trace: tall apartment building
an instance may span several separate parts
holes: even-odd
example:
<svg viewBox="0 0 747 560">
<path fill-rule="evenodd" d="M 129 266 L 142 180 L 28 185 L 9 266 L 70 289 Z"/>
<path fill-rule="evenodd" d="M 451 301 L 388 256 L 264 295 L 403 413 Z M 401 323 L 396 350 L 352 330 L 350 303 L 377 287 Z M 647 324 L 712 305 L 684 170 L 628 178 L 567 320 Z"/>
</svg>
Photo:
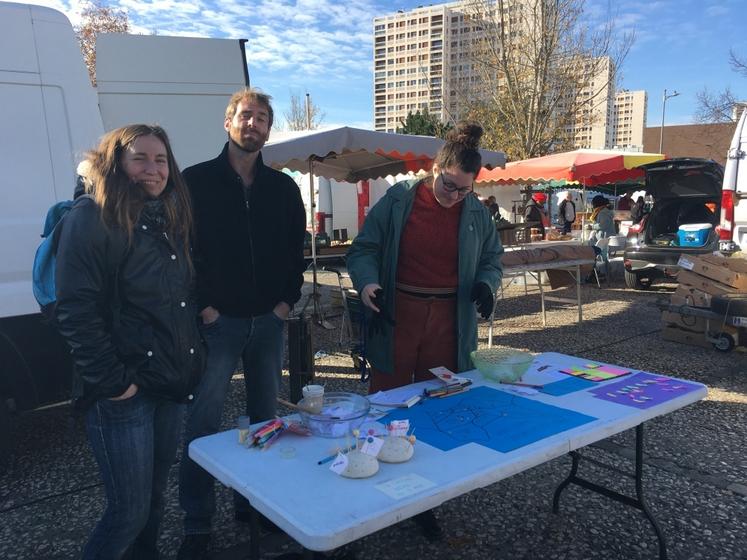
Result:
<svg viewBox="0 0 747 560">
<path fill-rule="evenodd" d="M 633 151 L 643 151 L 643 132 L 646 127 L 647 101 L 647 94 L 645 90 L 630 91 L 625 89 L 615 93 L 614 108 L 612 120 L 612 147 L 623 148 Z"/>
<path fill-rule="evenodd" d="M 604 149 L 611 147 L 613 106 L 615 96 L 614 89 L 614 66 L 609 58 L 598 59 L 597 72 L 587 87 L 573 93 L 582 100 L 576 122 L 567 129 L 569 137 L 573 139 L 574 148 Z"/>
<path fill-rule="evenodd" d="M 374 128 L 378 131 L 395 132 L 408 113 L 426 109 L 431 113 L 443 120 L 448 120 L 443 102 L 446 92 L 446 84 L 449 78 L 448 65 L 450 50 L 447 37 L 451 36 L 451 21 L 461 2 L 424 7 L 413 10 L 380 17 L 374 19 Z"/>
<path fill-rule="evenodd" d="M 478 94 L 480 79 L 470 64 L 467 49 L 481 39 L 482 30 L 470 20 L 469 2 L 458 1 L 450 3 L 422 7 L 374 18 L 374 130 L 395 133 L 409 112 L 426 110 L 443 121 L 459 120 L 458 92 L 473 91 Z M 581 91 L 577 95 L 590 98 L 582 108 L 577 121 L 568 131 L 576 147 L 604 148 L 613 146 L 614 80 L 614 67 L 607 58 L 602 64 L 588 91 Z M 597 91 L 601 83 L 608 83 L 606 87 L 592 95 L 591 90 Z M 511 10 L 511 3 L 504 9 Z"/>
</svg>

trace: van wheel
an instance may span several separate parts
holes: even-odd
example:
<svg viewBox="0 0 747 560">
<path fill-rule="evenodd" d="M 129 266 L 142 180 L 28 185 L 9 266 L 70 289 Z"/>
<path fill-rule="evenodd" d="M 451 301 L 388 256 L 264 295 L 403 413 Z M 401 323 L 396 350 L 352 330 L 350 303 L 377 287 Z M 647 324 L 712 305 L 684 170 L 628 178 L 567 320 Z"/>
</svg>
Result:
<svg viewBox="0 0 747 560">
<path fill-rule="evenodd" d="M 0 472 L 4 469 L 11 456 L 12 441 L 11 432 L 11 417 L 8 402 L 1 394 L 0 397 Z"/>
<path fill-rule="evenodd" d="M 733 337 L 729 334 L 725 333 L 720 333 L 717 338 L 713 345 L 715 349 L 719 351 L 724 353 L 729 352 L 735 347 L 735 341 Z"/>
<path fill-rule="evenodd" d="M 650 289 L 652 282 L 652 278 L 648 275 L 625 270 L 624 273 L 625 283 L 627 287 L 631 289 L 646 290 Z"/>
</svg>

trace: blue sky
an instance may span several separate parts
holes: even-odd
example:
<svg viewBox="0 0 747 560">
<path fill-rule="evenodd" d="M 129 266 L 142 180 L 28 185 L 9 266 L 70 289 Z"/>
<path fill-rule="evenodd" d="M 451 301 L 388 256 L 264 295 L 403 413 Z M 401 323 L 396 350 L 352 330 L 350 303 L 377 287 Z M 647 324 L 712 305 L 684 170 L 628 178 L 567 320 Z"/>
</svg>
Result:
<svg viewBox="0 0 747 560">
<path fill-rule="evenodd" d="M 422 0 L 375 1 L 366 0 L 110 0 L 109 4 L 127 10 L 134 32 L 174 35 L 248 39 L 247 54 L 251 82 L 274 97 L 276 114 L 286 111 L 291 92 L 302 95 L 307 91 L 326 114 L 324 124 L 343 124 L 370 128 L 372 121 L 372 18 L 402 9 L 408 10 L 427 3 Z M 747 78 L 732 71 L 727 61 L 730 47 L 747 59 L 747 13 L 744 0 L 638 0 L 609 3 L 605 0 L 587 0 L 585 21 L 593 27 L 604 17 L 610 4 L 614 4 L 616 26 L 621 31 L 635 31 L 636 40 L 622 68 L 622 88 L 648 90 L 648 127 L 660 124 L 663 89 L 676 90 L 681 94 L 667 102 L 667 124 L 690 124 L 696 106 L 695 93 L 705 86 L 716 92 L 728 86 L 742 99 L 747 99 Z M 79 0 L 38 0 L 30 2 L 53 7 L 66 13 L 73 23 L 79 21 L 80 4 Z"/>
</svg>

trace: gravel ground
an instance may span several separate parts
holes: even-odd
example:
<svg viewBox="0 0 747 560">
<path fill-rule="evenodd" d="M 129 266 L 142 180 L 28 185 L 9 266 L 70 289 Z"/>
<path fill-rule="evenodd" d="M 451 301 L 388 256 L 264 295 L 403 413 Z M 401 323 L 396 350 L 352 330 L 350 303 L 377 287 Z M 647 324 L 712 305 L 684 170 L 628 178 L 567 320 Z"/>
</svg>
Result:
<svg viewBox="0 0 747 560">
<path fill-rule="evenodd" d="M 614 282 L 609 286 L 584 288 L 584 323 L 577 326 L 574 307 L 551 304 L 546 328 L 542 328 L 538 296 L 513 286 L 499 303 L 495 344 L 538 352 L 556 351 L 695 380 L 710 386 L 708 399 L 647 423 L 645 490 L 649 504 L 667 537 L 670 559 L 747 560 L 747 457 L 743 451 L 747 435 L 747 359 L 741 350 L 726 354 L 661 340 L 658 309 L 653 304 L 670 293 L 673 286 L 656 286 L 651 292 L 633 292 Z M 496 559 L 632 560 L 657 558 L 657 541 L 642 513 L 575 486 L 564 491 L 560 516 L 551 514 L 552 491 L 568 472 L 570 460 L 565 456 L 443 504 L 435 512 L 446 532 L 441 544 L 427 543 L 408 520 L 336 551 L 334 557 L 352 556 L 366 560 L 426 557 L 433 559 Z M 95 464 L 80 426 L 71 422 L 66 406 L 22 415 L 16 419 L 17 449 L 5 472 L 0 474 L 0 559 L 59 559 L 76 557 L 104 506 L 103 490 Z M 322 351 L 316 362 L 317 376 L 329 389 L 364 392 L 344 347 L 338 346 L 339 330 L 314 329 L 314 350 Z M 212 557 L 227 560 L 247 557 L 248 528 L 233 521 L 229 490 L 220 488 Z M 628 470 L 635 436 L 631 430 L 584 450 L 587 455 Z M 170 482 L 161 543 L 164 558 L 173 558 L 181 538 L 175 465 Z M 223 417 L 227 428 L 240 413 L 243 379 L 237 371 Z M 582 475 L 632 493 L 632 485 L 600 467 L 582 466 Z M 299 548 L 283 536 L 265 535 L 262 543 L 265 559 Z M 339 326 L 340 312 L 328 300 L 336 277 L 320 274 L 331 323 Z M 480 322 L 480 345 L 487 344 L 487 323 Z M 286 397 L 288 377 L 283 378 Z"/>
</svg>

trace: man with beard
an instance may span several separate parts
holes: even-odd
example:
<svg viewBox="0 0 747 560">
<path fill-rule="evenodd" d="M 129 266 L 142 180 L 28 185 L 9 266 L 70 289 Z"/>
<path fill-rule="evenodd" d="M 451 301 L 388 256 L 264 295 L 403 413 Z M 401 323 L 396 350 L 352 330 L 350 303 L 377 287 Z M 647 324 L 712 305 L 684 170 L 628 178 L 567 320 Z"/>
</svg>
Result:
<svg viewBox="0 0 747 560">
<path fill-rule="evenodd" d="M 192 195 L 195 220 L 195 242 L 196 296 L 202 332 L 208 351 L 207 365 L 187 418 L 184 449 L 180 469 L 180 504 L 185 512 L 184 522 L 185 538 L 178 552 L 178 559 L 204 558 L 210 541 L 211 519 L 215 510 L 214 479 L 188 457 L 187 448 L 191 440 L 219 431 L 224 401 L 240 357 L 243 363 L 246 397 L 246 413 L 253 423 L 274 418 L 282 367 L 284 322 L 293 306 L 300 298 L 305 266 L 303 248 L 306 225 L 305 211 L 297 184 L 288 176 L 264 165 L 260 150 L 268 139 L 273 120 L 270 97 L 253 88 L 246 88 L 233 95 L 226 109 L 224 125 L 229 140 L 218 157 L 186 169 L 183 174 Z M 249 520 L 249 504 L 235 493 L 235 518 L 243 522 Z"/>
</svg>

